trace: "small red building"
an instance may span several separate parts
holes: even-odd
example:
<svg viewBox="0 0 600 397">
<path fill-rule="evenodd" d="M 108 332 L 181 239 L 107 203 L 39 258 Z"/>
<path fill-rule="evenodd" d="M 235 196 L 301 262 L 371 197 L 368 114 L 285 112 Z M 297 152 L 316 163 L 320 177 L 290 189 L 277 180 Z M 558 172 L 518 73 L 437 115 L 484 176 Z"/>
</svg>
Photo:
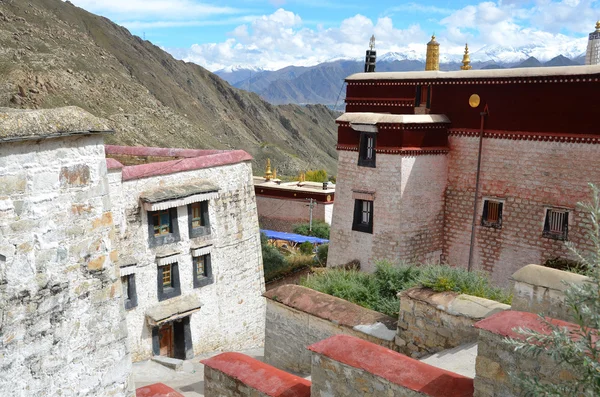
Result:
<svg viewBox="0 0 600 397">
<path fill-rule="evenodd" d="M 450 72 L 360 73 L 347 78 L 346 112 L 338 120 L 338 167 L 336 207 L 332 223 L 329 266 L 341 265 L 357 258 L 365 270 L 371 271 L 377 259 L 438 262 L 467 267 L 471 256 L 473 268 L 490 272 L 496 282 L 505 283 L 514 271 L 526 264 L 541 264 L 554 259 L 572 259 L 564 241 L 571 241 L 585 250 L 587 217 L 576 205 L 591 198 L 588 183 L 600 183 L 600 130 L 597 119 L 597 94 L 600 90 L 600 65 L 496 70 L 469 70 Z M 478 173 L 479 152 L 482 159 Z M 470 255 L 472 229 L 474 238 Z"/>
</svg>

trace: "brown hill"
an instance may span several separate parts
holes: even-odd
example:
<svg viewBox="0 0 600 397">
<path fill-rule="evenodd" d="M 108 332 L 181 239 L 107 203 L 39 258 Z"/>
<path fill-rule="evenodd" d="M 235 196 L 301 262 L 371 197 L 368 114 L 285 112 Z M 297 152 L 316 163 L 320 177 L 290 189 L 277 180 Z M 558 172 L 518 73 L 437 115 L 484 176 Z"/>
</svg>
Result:
<svg viewBox="0 0 600 397">
<path fill-rule="evenodd" d="M 238 148 L 246 150 L 255 157 L 255 170 L 260 172 L 267 157 L 272 159 L 279 173 L 292 175 L 303 169 L 324 168 L 335 174 L 336 164 L 335 142 L 336 138 L 335 114 L 323 106 L 272 106 L 254 94 L 234 88 L 220 78 L 197 65 L 176 60 L 158 47 L 106 19 L 59 0 L 0 1 L 0 106 L 27 108 L 49 108 L 67 105 L 76 105 L 108 120 L 117 133 L 108 143 L 119 144 L 195 148 Z"/>
</svg>

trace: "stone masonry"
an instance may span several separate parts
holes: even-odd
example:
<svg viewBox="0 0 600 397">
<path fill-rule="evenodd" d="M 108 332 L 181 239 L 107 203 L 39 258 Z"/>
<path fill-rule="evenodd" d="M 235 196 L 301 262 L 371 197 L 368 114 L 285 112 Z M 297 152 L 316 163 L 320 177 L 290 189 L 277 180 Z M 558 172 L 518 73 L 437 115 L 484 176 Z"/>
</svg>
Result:
<svg viewBox="0 0 600 397">
<path fill-rule="evenodd" d="M 127 344 L 127 328 L 121 297 L 121 287 L 115 262 L 118 256 L 102 137 L 99 132 L 109 130 L 101 121 L 77 108 L 65 108 L 48 111 L 0 111 L 0 396 L 134 396 L 131 376 L 131 359 Z"/>
<path fill-rule="evenodd" d="M 377 168 L 361 167 L 357 166 L 358 152 L 338 151 L 338 182 L 336 186 L 336 204 L 332 224 L 328 262 L 329 267 L 342 265 L 354 260 L 359 260 L 364 271 L 374 271 L 376 260 L 433 262 L 439 263 L 442 250 L 444 211 L 444 195 L 447 177 L 447 156 L 443 154 L 436 155 L 408 156 L 377 154 Z M 373 234 L 352 230 L 354 201 L 353 196 L 354 191 L 374 192 Z"/>
<path fill-rule="evenodd" d="M 452 292 L 436 293 L 430 289 L 422 288 L 414 288 L 399 293 L 400 301 L 400 308 L 398 326 L 398 333 L 395 341 L 399 351 L 412 357 L 420 357 L 469 343 L 476 342 L 479 333 L 473 326 L 476 322 L 500 311 L 509 310 L 511 306 L 486 299 Z"/>
</svg>

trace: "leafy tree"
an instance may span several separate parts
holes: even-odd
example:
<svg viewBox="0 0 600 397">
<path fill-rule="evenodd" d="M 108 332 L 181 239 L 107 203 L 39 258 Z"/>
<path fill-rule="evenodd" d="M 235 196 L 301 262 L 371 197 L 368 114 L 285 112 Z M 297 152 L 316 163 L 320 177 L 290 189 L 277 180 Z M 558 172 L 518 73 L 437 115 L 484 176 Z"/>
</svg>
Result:
<svg viewBox="0 0 600 397">
<path fill-rule="evenodd" d="M 587 268 L 589 281 L 581 284 L 571 284 L 566 293 L 565 302 L 571 309 L 576 327 L 570 330 L 563 327 L 558 327 L 552 324 L 542 316 L 541 320 L 551 332 L 544 334 L 528 329 L 520 329 L 519 333 L 525 336 L 525 341 L 513 339 L 506 341 L 517 350 L 534 356 L 549 355 L 558 363 L 566 363 L 573 368 L 574 379 L 557 381 L 552 383 L 541 383 L 538 378 L 513 375 L 518 384 L 524 389 L 525 395 L 538 396 L 600 396 L 600 347 L 599 343 L 600 313 L 600 193 L 597 187 L 590 185 L 593 192 L 592 203 L 578 205 L 589 214 L 591 226 L 588 234 L 594 248 L 590 254 L 586 256 L 578 252 L 572 244 L 568 243 L 568 247 Z"/>
<path fill-rule="evenodd" d="M 321 182 L 325 182 L 329 181 L 326 170 L 320 169 L 322 170 L 310 170 L 305 173 L 305 175 L 306 181 Z"/>
</svg>

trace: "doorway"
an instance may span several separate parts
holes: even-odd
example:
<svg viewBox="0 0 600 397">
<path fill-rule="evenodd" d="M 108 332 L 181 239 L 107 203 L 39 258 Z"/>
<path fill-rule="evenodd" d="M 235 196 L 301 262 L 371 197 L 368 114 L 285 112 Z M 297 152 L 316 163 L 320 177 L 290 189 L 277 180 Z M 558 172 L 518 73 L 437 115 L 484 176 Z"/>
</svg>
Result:
<svg viewBox="0 0 600 397">
<path fill-rule="evenodd" d="M 169 357 L 173 357 L 174 350 L 173 348 L 174 340 L 173 327 L 173 323 L 170 322 L 162 325 L 159 329 L 159 355 Z"/>
<path fill-rule="evenodd" d="M 193 358 L 193 348 L 190 325 L 190 317 L 188 316 L 182 318 L 173 320 L 152 328 L 152 336 L 153 354 L 172 358 L 183 359 L 189 359 Z"/>
</svg>

